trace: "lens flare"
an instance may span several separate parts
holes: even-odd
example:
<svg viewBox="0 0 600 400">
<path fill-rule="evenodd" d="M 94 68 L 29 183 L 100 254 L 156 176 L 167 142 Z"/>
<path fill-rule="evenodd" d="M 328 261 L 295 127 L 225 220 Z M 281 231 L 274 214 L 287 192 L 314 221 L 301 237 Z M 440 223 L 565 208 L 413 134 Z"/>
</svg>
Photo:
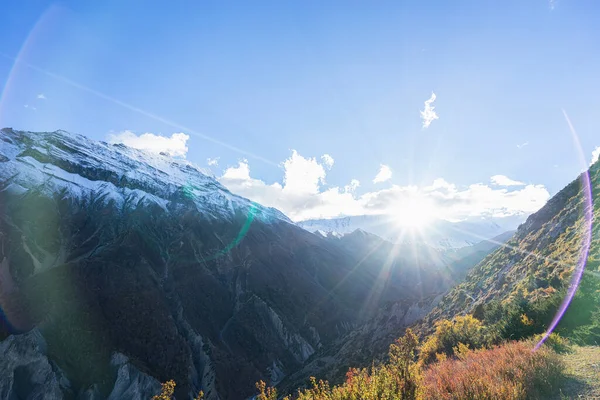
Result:
<svg viewBox="0 0 600 400">
<path fill-rule="evenodd" d="M 534 348 L 534 350 L 539 349 L 555 329 L 568 308 L 578 289 L 586 266 L 591 242 L 593 219 L 593 200 L 591 180 L 588 169 L 580 175 L 581 189 L 583 197 L 584 219 L 584 228 L 586 231 L 583 236 L 583 243 L 575 269 L 565 298 L 561 304 L 555 316 L 541 339 Z M 575 144 L 579 153 L 580 158 L 587 169 L 587 164 L 585 160 L 580 142 L 575 130 L 565 110 L 562 110 Z"/>
</svg>

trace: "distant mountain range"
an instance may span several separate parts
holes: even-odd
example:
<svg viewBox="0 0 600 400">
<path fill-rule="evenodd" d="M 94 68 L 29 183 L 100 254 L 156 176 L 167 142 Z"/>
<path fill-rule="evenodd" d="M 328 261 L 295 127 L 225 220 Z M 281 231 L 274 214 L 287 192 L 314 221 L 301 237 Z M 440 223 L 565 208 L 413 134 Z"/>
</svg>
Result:
<svg viewBox="0 0 600 400">
<path fill-rule="evenodd" d="M 431 248 L 445 250 L 470 246 L 485 240 L 491 239 L 508 231 L 513 231 L 526 220 L 527 215 L 517 215 L 499 218 L 495 217 L 473 217 L 457 222 L 452 222 L 444 220 L 436 220 L 421 228 L 402 227 L 398 222 L 386 215 L 364 215 L 330 219 L 309 220 L 298 222 L 297 225 L 311 232 L 319 232 L 325 235 L 333 234 L 338 235 L 347 234 L 359 229 L 372 233 L 394 243 L 398 242 L 425 245 Z"/>
</svg>

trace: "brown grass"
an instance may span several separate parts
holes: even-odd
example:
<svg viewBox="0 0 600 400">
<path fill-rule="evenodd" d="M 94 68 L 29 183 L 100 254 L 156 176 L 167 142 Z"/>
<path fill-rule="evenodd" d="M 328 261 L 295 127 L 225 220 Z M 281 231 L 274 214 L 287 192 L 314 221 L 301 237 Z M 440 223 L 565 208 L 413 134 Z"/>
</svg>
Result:
<svg viewBox="0 0 600 400">
<path fill-rule="evenodd" d="M 451 399 L 508 400 L 546 398 L 556 392 L 561 383 L 564 365 L 559 356 L 549 349 L 544 347 L 537 351 L 532 351 L 532 342 L 512 342 L 491 349 L 467 350 L 458 355 L 458 359 L 450 359 L 434 364 L 424 372 L 422 391 L 423 397 L 427 399 Z"/>
</svg>

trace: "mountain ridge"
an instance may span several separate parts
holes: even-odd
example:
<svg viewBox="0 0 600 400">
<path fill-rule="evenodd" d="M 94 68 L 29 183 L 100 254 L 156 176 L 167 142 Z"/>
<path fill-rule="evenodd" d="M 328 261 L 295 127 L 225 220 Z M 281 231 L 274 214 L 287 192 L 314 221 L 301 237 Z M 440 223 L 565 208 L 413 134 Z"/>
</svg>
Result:
<svg viewBox="0 0 600 400">
<path fill-rule="evenodd" d="M 67 189 L 76 193 L 93 191 L 106 193 L 108 198 L 122 203 L 127 199 L 131 201 L 153 202 L 164 208 L 168 202 L 183 196 L 196 199 L 196 206 L 201 207 L 205 214 L 214 217 L 231 217 L 237 208 L 246 212 L 251 209 L 256 217 L 276 219 L 291 222 L 284 214 L 273 208 L 264 207 L 234 194 L 196 165 L 183 159 L 136 149 L 120 144 L 112 144 L 91 140 L 82 135 L 61 131 L 35 133 L 3 128 L 0 139 L 4 142 L 1 152 L 0 173 L 9 179 L 7 183 L 15 186 L 50 185 L 49 190 Z"/>
</svg>

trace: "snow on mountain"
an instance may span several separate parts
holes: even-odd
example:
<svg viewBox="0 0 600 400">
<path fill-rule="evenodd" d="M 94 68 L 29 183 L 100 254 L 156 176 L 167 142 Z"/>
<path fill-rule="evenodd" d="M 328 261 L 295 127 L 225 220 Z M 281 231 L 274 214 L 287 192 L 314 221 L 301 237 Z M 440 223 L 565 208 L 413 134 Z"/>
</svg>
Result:
<svg viewBox="0 0 600 400">
<path fill-rule="evenodd" d="M 458 222 L 452 222 L 444 220 L 438 220 L 420 229 L 402 227 L 394 220 L 385 215 L 361 215 L 330 219 L 310 220 L 298 222 L 297 225 L 311 232 L 319 231 L 321 235 L 332 234 L 344 235 L 359 229 L 375 234 L 389 241 L 396 242 L 420 244 L 439 249 L 455 249 L 473 245 L 487 239 L 491 239 L 507 231 L 515 230 L 526 219 L 526 215 L 521 215 L 499 218 L 474 217 Z"/>
<path fill-rule="evenodd" d="M 23 191 L 35 188 L 50 191 L 66 190 L 72 194 L 79 195 L 93 192 L 105 196 L 106 201 L 113 200 L 120 204 L 124 202 L 153 202 L 166 209 L 179 201 L 191 200 L 206 217 L 230 219 L 239 212 L 250 214 L 264 221 L 277 220 L 290 221 L 285 215 L 276 209 L 264 207 L 232 193 L 194 164 L 182 159 L 131 148 L 121 144 L 113 145 L 89 139 L 84 136 L 63 131 L 34 133 L 5 128 L 0 131 L 0 176 L 5 180 L 0 185 L 0 190 Z"/>
<path fill-rule="evenodd" d="M 232 193 L 202 169 L 183 159 L 131 148 L 121 144 L 113 145 L 89 139 L 82 135 L 61 131 L 36 133 L 20 131 L 5 128 L 0 131 L 0 175 L 6 180 L 1 184 L 0 190 L 23 191 L 33 188 L 50 191 L 66 190 L 72 194 L 95 193 L 120 204 L 126 202 L 138 203 L 153 202 L 165 209 L 177 206 L 177 202 L 190 200 L 209 218 L 233 218 L 237 213 L 250 214 L 265 221 L 276 220 L 290 221 L 285 215 L 276 209 L 264 207 Z M 439 249 L 451 249 L 469 246 L 507 231 L 516 229 L 526 216 L 517 216 L 502 218 L 472 218 L 461 222 L 436 221 L 416 234 L 414 230 L 400 228 L 395 221 L 384 215 L 364 215 L 324 220 L 312 220 L 296 223 L 300 227 L 323 236 L 348 234 L 358 229 L 375 234 L 389 241 L 420 244 Z"/>
</svg>

